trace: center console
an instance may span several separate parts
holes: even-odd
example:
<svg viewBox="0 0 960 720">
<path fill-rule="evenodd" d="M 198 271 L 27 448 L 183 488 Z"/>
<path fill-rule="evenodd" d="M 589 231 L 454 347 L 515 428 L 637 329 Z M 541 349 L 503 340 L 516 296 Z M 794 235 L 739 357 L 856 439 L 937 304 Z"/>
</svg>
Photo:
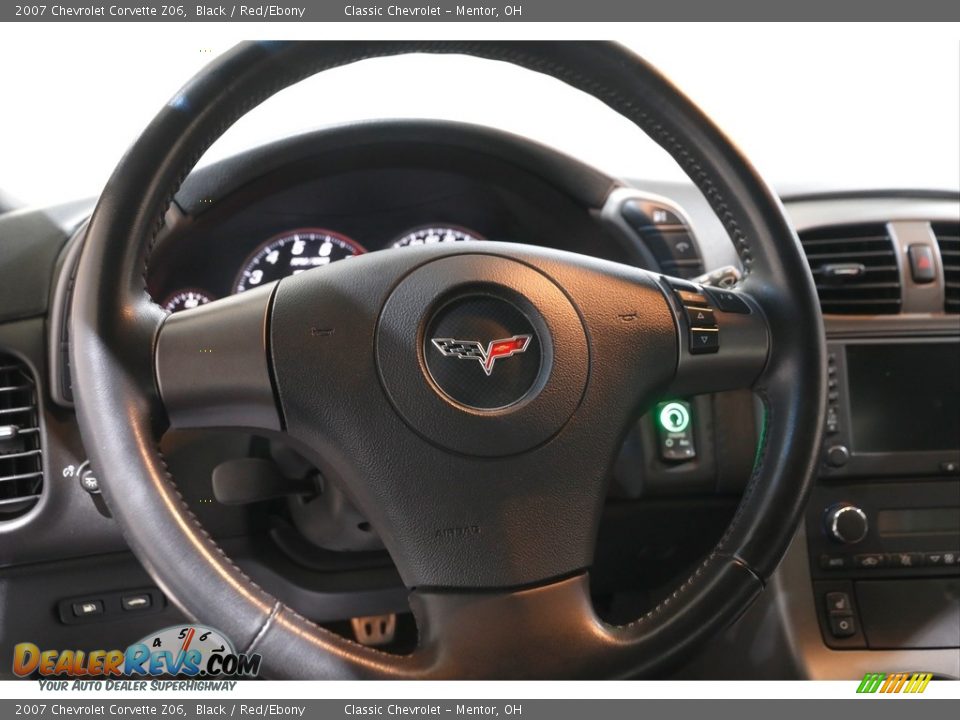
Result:
<svg viewBox="0 0 960 720">
<path fill-rule="evenodd" d="M 854 338 L 831 341 L 828 346 L 828 406 L 820 478 L 811 498 L 806 518 L 806 533 L 816 612 L 825 645 L 834 649 L 915 649 L 960 648 L 960 340 L 954 336 L 925 338 L 903 337 L 879 339 Z"/>
</svg>

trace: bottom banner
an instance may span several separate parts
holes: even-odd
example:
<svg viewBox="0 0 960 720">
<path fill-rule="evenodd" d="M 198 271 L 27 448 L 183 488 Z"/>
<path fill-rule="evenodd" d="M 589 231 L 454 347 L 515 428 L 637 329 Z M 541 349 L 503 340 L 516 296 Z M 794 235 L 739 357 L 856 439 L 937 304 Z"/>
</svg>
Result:
<svg viewBox="0 0 960 720">
<path fill-rule="evenodd" d="M 662 713 L 689 717 L 732 718 L 769 718 L 775 710 L 777 720 L 808 720 L 812 717 L 837 716 L 842 714 L 845 719 L 898 720 L 907 712 L 901 701 L 887 702 L 863 699 L 841 700 L 767 699 L 758 700 L 736 699 L 710 700 L 620 699 L 549 700 L 527 699 L 516 701 L 487 699 L 474 701 L 426 700 L 369 701 L 344 699 L 224 702 L 163 700 L 112 701 L 99 699 L 59 700 L 48 702 L 0 700 L 0 717 L 138 717 L 149 716 L 188 719 L 218 717 L 245 718 L 324 718 L 459 717 L 518 718 L 525 720 L 599 720 L 633 718 Z M 912 720 L 940 719 L 957 710 L 954 700 L 914 700 L 908 711 Z"/>
</svg>

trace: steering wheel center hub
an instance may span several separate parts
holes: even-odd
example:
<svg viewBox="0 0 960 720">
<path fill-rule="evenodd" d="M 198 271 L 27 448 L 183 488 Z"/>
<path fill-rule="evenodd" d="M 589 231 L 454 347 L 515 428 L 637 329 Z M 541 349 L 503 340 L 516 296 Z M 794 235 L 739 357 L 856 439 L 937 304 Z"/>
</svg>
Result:
<svg viewBox="0 0 960 720">
<path fill-rule="evenodd" d="M 542 385 L 550 368 L 543 363 L 542 341 L 529 315 L 536 311 L 531 307 L 525 313 L 520 302 L 512 302 L 491 291 L 456 297 L 438 310 L 427 324 L 422 346 L 424 364 L 429 378 L 445 397 L 468 408 L 480 410 L 499 410 L 521 402 Z"/>
<path fill-rule="evenodd" d="M 411 427 L 434 444 L 469 455 L 500 456 L 524 452 L 546 441 L 562 427 L 579 404 L 585 388 L 590 361 L 582 321 L 568 298 L 552 280 L 526 264 L 504 257 L 479 253 L 442 258 L 419 267 L 398 285 L 384 305 L 377 332 L 377 362 L 382 383 L 394 407 Z"/>
</svg>

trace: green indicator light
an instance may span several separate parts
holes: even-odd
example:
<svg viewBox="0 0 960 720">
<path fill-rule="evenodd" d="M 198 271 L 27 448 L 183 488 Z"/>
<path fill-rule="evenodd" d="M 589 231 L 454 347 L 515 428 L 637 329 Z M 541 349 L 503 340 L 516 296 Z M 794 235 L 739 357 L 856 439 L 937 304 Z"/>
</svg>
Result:
<svg viewBox="0 0 960 720">
<path fill-rule="evenodd" d="M 689 411 L 684 403 L 676 402 L 668 402 L 660 408 L 659 416 L 659 420 L 664 429 L 673 433 L 679 433 L 683 432 L 688 428 L 690 421 Z"/>
</svg>

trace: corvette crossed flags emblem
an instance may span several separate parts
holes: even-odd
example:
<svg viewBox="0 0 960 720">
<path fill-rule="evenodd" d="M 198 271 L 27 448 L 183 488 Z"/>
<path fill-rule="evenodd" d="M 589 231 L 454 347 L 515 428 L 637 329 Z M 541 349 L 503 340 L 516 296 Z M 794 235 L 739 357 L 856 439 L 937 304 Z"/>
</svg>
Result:
<svg viewBox="0 0 960 720">
<path fill-rule="evenodd" d="M 494 365 L 497 360 L 525 352 L 532 338 L 528 333 L 492 341 L 485 346 L 481 342 L 470 340 L 458 340 L 450 338 L 435 338 L 431 341 L 444 356 L 468 360 L 475 360 L 479 362 L 488 377 L 492 374 Z"/>
</svg>

